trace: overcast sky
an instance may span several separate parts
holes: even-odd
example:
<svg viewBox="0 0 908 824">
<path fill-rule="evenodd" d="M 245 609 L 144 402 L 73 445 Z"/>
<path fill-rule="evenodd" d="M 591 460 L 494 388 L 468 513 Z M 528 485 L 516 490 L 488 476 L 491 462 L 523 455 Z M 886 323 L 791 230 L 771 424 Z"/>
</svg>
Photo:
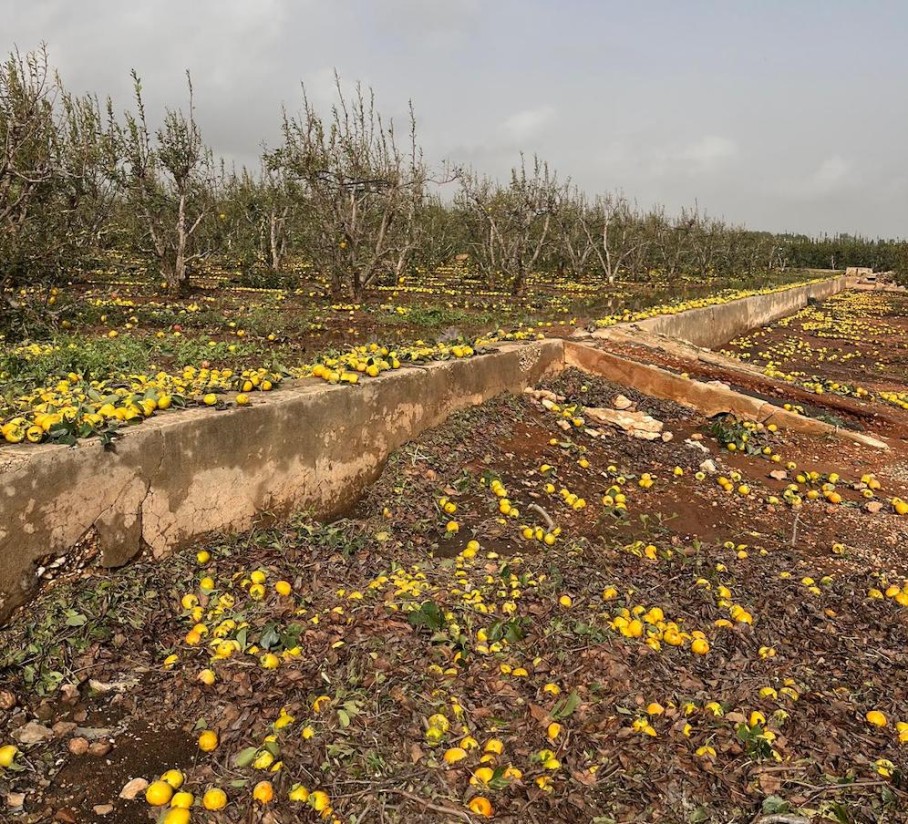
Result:
<svg viewBox="0 0 908 824">
<path fill-rule="evenodd" d="M 0 0 L 0 47 L 30 50 L 43 41 L 69 89 L 110 94 L 121 105 L 128 103 L 131 67 L 142 76 L 150 118 L 185 101 L 185 68 L 192 71 L 199 121 L 208 144 L 227 159 L 254 165 L 262 142 L 276 143 L 282 103 L 295 112 L 302 80 L 315 100 L 329 103 L 333 73 L 374 86 L 380 110 L 401 117 L 412 98 L 427 159 L 436 164 L 446 158 L 503 178 L 522 152 L 537 154 L 589 192 L 620 189 L 644 206 L 662 202 L 672 209 L 698 201 L 709 213 L 757 228 L 815 233 L 842 231 L 908 237 L 908 49 L 908 2 L 897 0 L 645 0 L 261 0 Z"/>
</svg>

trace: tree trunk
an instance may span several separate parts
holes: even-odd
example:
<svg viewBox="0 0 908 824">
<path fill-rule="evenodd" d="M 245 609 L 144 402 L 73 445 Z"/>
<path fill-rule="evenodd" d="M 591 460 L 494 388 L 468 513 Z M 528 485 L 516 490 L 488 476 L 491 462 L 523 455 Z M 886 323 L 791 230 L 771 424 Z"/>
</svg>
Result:
<svg viewBox="0 0 908 824">
<path fill-rule="evenodd" d="M 188 272 L 186 260 L 186 250 L 188 242 L 188 235 L 186 227 L 185 202 L 185 194 L 181 194 L 179 200 L 177 227 L 177 240 L 173 267 L 168 280 L 168 288 L 183 293 L 188 285 Z"/>
<path fill-rule="evenodd" d="M 278 234 L 278 228 L 279 220 L 273 212 L 270 217 L 270 243 L 271 267 L 273 271 L 278 272 L 281 270 L 282 258 L 280 245 Z"/>
<path fill-rule="evenodd" d="M 526 273 L 523 259 L 518 251 L 512 285 L 512 294 L 519 297 L 525 295 L 526 283 Z"/>
</svg>

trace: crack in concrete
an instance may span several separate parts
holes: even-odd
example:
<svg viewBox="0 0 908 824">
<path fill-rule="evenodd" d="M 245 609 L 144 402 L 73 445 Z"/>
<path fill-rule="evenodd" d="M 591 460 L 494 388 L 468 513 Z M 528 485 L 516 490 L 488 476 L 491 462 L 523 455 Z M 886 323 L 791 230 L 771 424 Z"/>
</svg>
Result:
<svg viewBox="0 0 908 824">
<path fill-rule="evenodd" d="M 145 491 L 140 501 L 138 515 L 140 520 L 139 533 L 139 545 L 136 550 L 140 550 L 143 543 L 154 551 L 155 543 L 147 536 L 146 531 L 150 526 L 149 514 L 146 510 L 148 504 L 148 500 L 152 493 L 154 484 L 163 469 L 167 454 L 167 440 L 165 431 L 161 429 L 160 434 L 159 457 L 157 465 L 150 475 Z M 156 538 L 162 538 L 163 534 L 162 530 L 157 530 Z"/>
</svg>

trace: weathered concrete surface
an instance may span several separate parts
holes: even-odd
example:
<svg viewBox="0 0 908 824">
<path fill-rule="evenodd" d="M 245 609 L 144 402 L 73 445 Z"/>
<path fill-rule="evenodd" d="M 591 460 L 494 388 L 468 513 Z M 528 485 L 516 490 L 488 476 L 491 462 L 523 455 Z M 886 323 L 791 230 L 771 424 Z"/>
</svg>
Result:
<svg viewBox="0 0 908 824">
<path fill-rule="evenodd" d="M 729 356 L 682 341 L 655 334 L 627 325 L 610 327 L 604 337 L 619 344 L 629 344 L 667 353 L 680 363 L 675 368 L 691 367 L 696 368 L 698 364 L 706 364 L 716 379 L 742 384 L 744 389 L 750 388 L 755 391 L 783 391 L 788 400 L 815 405 L 819 404 L 826 408 L 866 420 L 869 425 L 882 422 L 893 425 L 901 425 L 901 419 L 884 409 L 863 406 L 860 402 L 828 392 L 820 398 L 814 393 L 795 384 L 770 377 L 761 369 L 744 361 L 737 360 Z"/>
<path fill-rule="evenodd" d="M 659 367 L 643 364 L 608 353 L 587 344 L 564 341 L 565 366 L 574 366 L 589 373 L 600 375 L 622 385 L 632 387 L 645 394 L 673 401 L 698 410 L 707 417 L 723 413 L 731 413 L 740 418 L 767 424 L 771 423 L 795 431 L 818 435 L 829 435 L 881 449 L 889 449 L 885 442 L 866 435 L 838 428 L 824 422 L 802 416 L 719 385 L 683 378 Z"/>
<path fill-rule="evenodd" d="M 657 316 L 635 323 L 637 327 L 646 331 L 686 341 L 702 347 L 715 348 L 749 331 L 795 313 L 808 304 L 809 299 L 823 300 L 847 288 L 848 282 L 847 277 L 839 276 L 834 278 L 778 292 L 754 296 L 718 305 L 689 310 L 675 314 Z M 608 328 L 593 333 L 593 337 L 608 337 Z"/>
<path fill-rule="evenodd" d="M 104 451 L 97 442 L 87 441 L 74 448 L 58 446 L 11 448 L 16 457 L 0 475 L 0 624 L 34 587 L 36 564 L 69 553 L 85 536 L 96 535 L 104 565 L 125 564 L 144 546 L 159 558 L 206 532 L 247 530 L 259 514 L 309 510 L 317 517 L 329 517 L 347 508 L 378 475 L 389 453 L 423 431 L 444 421 L 452 412 L 481 403 L 502 392 L 518 392 L 563 368 L 563 342 L 553 340 L 521 345 L 504 345 L 496 352 L 469 359 L 437 363 L 388 373 L 356 387 L 333 387 L 311 381 L 297 382 L 246 407 L 220 412 L 201 410 L 159 416 L 127 431 L 116 443 L 116 452 Z"/>
</svg>

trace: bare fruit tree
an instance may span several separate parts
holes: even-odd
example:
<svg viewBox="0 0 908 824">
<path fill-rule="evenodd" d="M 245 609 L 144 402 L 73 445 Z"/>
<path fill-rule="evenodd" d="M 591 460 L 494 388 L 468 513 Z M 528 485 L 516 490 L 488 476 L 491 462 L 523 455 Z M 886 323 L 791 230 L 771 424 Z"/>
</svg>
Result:
<svg viewBox="0 0 908 824">
<path fill-rule="evenodd" d="M 0 68 L 0 138 L 3 144 L 0 159 L 0 247 L 5 259 L 16 246 L 18 237 L 27 227 L 33 209 L 50 191 L 55 173 L 57 132 L 56 101 L 59 90 L 55 77 L 49 73 L 45 52 L 23 55 L 15 51 Z"/>
<path fill-rule="evenodd" d="M 76 97 L 66 92 L 58 75 L 49 69 L 44 48 L 24 55 L 16 50 L 0 65 L 0 292 L 5 296 L 0 307 L 0 325 L 8 327 L 13 318 L 33 310 L 16 299 L 8 288 L 19 283 L 49 291 L 58 279 L 75 268 L 100 244 L 104 227 L 108 224 L 116 190 L 107 172 L 113 145 L 98 103 L 94 96 Z M 55 312 L 49 310 L 41 320 L 53 320 Z"/>
<path fill-rule="evenodd" d="M 596 241 L 593 237 L 589 225 L 590 205 L 585 194 L 567 182 L 561 192 L 561 201 L 556 218 L 556 242 L 551 243 L 552 249 L 546 257 L 550 268 L 554 267 L 561 275 L 567 272 L 575 279 L 580 279 L 589 272 L 591 264 L 595 262 L 594 249 Z"/>
<path fill-rule="evenodd" d="M 547 163 L 534 156 L 532 166 L 528 172 L 525 157 L 521 155 L 520 166 L 512 169 L 509 185 L 504 186 L 472 173 L 465 173 L 461 179 L 460 203 L 469 207 L 478 218 L 481 228 L 475 247 L 476 257 L 491 283 L 501 274 L 508 279 L 511 292 L 516 295 L 524 294 L 527 278 L 539 261 L 553 230 L 553 219 L 561 203 L 562 193 L 555 174 L 550 171 Z"/>
<path fill-rule="evenodd" d="M 610 193 L 596 198 L 583 225 L 600 266 L 601 271 L 609 284 L 613 284 L 618 276 L 624 271 L 630 269 L 638 254 L 645 249 L 647 242 L 645 237 L 639 230 L 639 217 L 623 195 Z"/>
<path fill-rule="evenodd" d="M 285 267 L 289 253 L 291 218 L 291 199 L 287 184 L 280 171 L 263 168 L 257 176 L 244 167 L 241 171 L 221 172 L 217 190 L 217 219 L 208 223 L 212 233 L 211 244 L 222 254 L 231 256 L 249 270 L 269 270 L 273 273 L 281 273 Z"/>
<path fill-rule="evenodd" d="M 124 121 L 119 130 L 121 163 L 119 167 L 119 179 L 130 206 L 135 209 L 148 244 L 146 249 L 157 261 L 168 289 L 183 291 L 189 286 L 190 264 L 203 253 L 194 247 L 194 237 L 202 222 L 212 210 L 215 178 L 211 151 L 204 143 L 195 119 L 192 83 L 188 72 L 189 105 L 188 115 L 181 110 L 166 109 L 163 125 L 152 134 L 147 123 L 140 79 L 133 71 L 136 112 L 125 112 Z"/>
<path fill-rule="evenodd" d="M 611 285 L 619 276 L 632 274 L 637 271 L 646 255 L 649 244 L 647 234 L 641 230 L 643 223 L 641 213 L 620 193 L 610 193 L 595 197 L 592 201 L 581 191 L 568 183 L 562 189 L 556 216 L 557 232 L 551 243 L 553 251 L 545 257 L 551 270 L 553 262 L 558 272 L 568 271 L 575 279 L 597 274 Z"/>
<path fill-rule="evenodd" d="M 329 279 L 332 294 L 358 300 L 381 277 L 403 272 L 414 248 L 416 214 L 425 197 L 428 175 L 416 138 L 416 123 L 411 106 L 406 149 L 399 148 L 393 121 L 385 122 L 376 110 L 373 92 L 357 85 L 351 95 L 345 95 L 338 77 L 334 76 L 337 100 L 326 119 L 319 114 L 303 87 L 303 111 L 294 118 L 284 113 L 282 126 L 283 144 L 264 158 L 267 169 L 285 176 L 298 200 L 294 205 L 304 224 L 312 264 Z"/>
</svg>

